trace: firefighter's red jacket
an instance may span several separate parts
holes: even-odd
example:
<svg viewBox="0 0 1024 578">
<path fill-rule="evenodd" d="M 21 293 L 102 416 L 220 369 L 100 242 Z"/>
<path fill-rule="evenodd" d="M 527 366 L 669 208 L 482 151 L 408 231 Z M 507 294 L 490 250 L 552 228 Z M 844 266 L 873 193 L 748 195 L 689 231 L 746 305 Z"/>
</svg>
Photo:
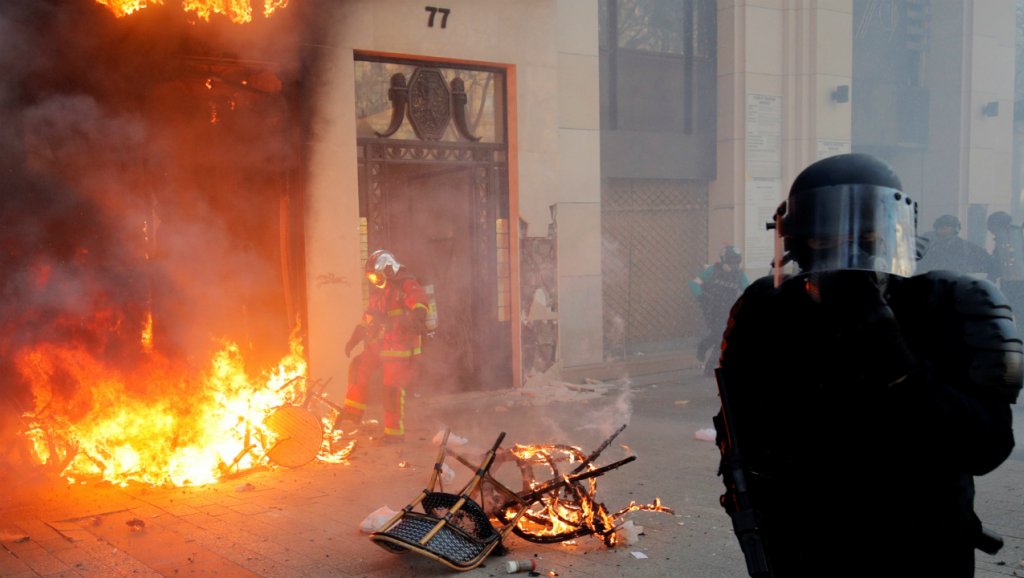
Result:
<svg viewBox="0 0 1024 578">
<path fill-rule="evenodd" d="M 382 290 L 372 286 L 369 298 L 369 307 L 361 322 L 367 329 L 365 346 L 368 350 L 377 352 L 383 361 L 407 359 L 421 354 L 422 341 L 421 328 L 414 318 L 414 311 L 418 309 L 427 310 L 427 295 L 419 283 L 413 276 L 402 276 L 389 280 Z"/>
</svg>

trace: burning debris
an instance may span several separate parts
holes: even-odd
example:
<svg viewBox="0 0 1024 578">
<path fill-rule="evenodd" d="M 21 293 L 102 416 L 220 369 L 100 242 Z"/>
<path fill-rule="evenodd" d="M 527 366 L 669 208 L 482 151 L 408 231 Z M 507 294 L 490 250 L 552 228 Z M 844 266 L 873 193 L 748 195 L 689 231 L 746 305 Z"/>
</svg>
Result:
<svg viewBox="0 0 1024 578">
<path fill-rule="evenodd" d="M 596 450 L 588 455 L 577 447 L 559 444 L 527 445 L 517 444 L 507 451 L 501 449 L 503 432 L 478 464 L 447 449 L 449 431 L 445 432 L 434 469 L 426 490 L 371 533 L 371 540 L 393 553 L 411 551 L 441 562 L 457 570 L 467 570 L 477 567 L 492 552 L 503 549 L 502 541 L 510 531 L 528 541 L 538 543 L 564 542 L 590 535 L 600 537 L 608 547 L 616 546 L 621 535 L 638 534 L 640 529 L 624 518 L 628 513 L 637 511 L 674 512 L 656 499 L 650 504 L 633 503 L 613 513 L 597 500 L 597 477 L 637 459 L 633 455 L 599 468 L 593 463 L 626 426 L 623 425 Z M 475 473 L 457 493 L 445 492 L 441 473 L 449 454 Z M 521 474 L 523 489 L 516 492 L 495 477 L 498 466 L 514 462 Z"/>
<path fill-rule="evenodd" d="M 6 226 L 0 234 L 0 319 L 0 434 L 14 441 L 0 456 L 0 477 L 43 469 L 72 481 L 103 480 L 116 484 L 199 485 L 262 465 L 290 465 L 312 452 L 309 459 L 340 461 L 353 446 L 319 420 L 330 408 L 308 396 L 302 313 L 301 212 L 298 208 L 302 93 L 294 88 L 302 64 L 298 40 L 307 25 L 293 9 L 243 28 L 232 25 L 286 6 L 285 0 L 231 2 L 183 0 L 181 10 L 160 8 L 161 1 L 105 0 L 101 3 L 48 0 L 13 0 L 0 6 L 0 41 L 6 73 L 0 81 L 0 170 L 5 182 L 0 211 Z"/>
<path fill-rule="evenodd" d="M 522 473 L 524 491 L 519 496 L 532 498 L 532 506 L 520 515 L 512 531 L 518 536 L 529 541 L 540 543 L 563 542 L 590 535 L 602 538 L 608 547 L 617 545 L 626 514 L 637 511 L 674 512 L 670 508 L 663 506 L 657 498 L 650 504 L 631 503 L 616 512 L 610 512 L 604 504 L 597 500 L 597 478 L 607 472 L 622 466 L 636 459 L 633 455 L 598 469 L 593 462 L 627 426 L 623 425 L 589 455 L 585 455 L 578 447 L 558 444 L 530 445 L 515 444 L 505 459 L 514 462 Z M 507 503 L 498 510 L 498 514 L 504 521 L 511 521 L 517 516 L 514 505 Z M 575 465 L 569 472 L 563 472 L 564 467 Z"/>
<path fill-rule="evenodd" d="M 68 480 L 102 480 L 118 484 L 133 482 L 155 485 L 199 485 L 213 482 L 224 476 L 268 464 L 295 468 L 314 459 L 335 462 L 346 459 L 355 445 L 354 439 L 337 449 L 331 428 L 334 416 L 329 411 L 318 417 L 310 408 L 314 400 L 333 405 L 322 392 L 322 385 L 318 382 L 306 388 L 305 367 L 301 346 L 295 341 L 291 352 L 276 369 L 257 378 L 249 377 L 235 347 L 229 344 L 214 360 L 202 378 L 203 394 L 188 390 L 186 385 L 156 374 L 150 378 L 164 391 L 187 390 L 188 394 L 179 398 L 165 395 L 160 403 L 131 395 L 125 377 L 98 367 L 89 377 L 107 389 L 79 390 L 94 397 L 102 394 L 105 401 L 81 400 L 87 411 L 76 420 L 65 411 L 78 400 L 61 399 L 54 391 L 54 354 L 30 356 L 26 362 L 39 364 L 23 370 L 32 375 L 37 407 L 23 416 L 28 426 L 23 433 L 29 438 L 40 462 Z"/>
</svg>

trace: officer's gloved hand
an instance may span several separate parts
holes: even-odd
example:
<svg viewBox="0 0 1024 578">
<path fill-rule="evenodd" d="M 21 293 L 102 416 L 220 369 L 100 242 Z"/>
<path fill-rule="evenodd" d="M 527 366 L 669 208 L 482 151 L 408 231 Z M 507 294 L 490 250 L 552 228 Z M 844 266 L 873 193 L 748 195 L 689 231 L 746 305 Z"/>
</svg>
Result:
<svg viewBox="0 0 1024 578">
<path fill-rule="evenodd" d="M 825 314 L 836 321 L 856 322 L 863 321 L 865 314 L 889 307 L 884 297 L 883 276 L 873 272 L 854 270 L 838 270 L 814 273 L 810 277 L 810 290 L 814 299 L 820 303 Z"/>
<path fill-rule="evenodd" d="M 346 343 L 344 349 L 346 357 L 350 357 L 352 351 L 365 337 L 367 329 L 364 325 L 360 324 L 355 326 L 349 339 Z"/>
<path fill-rule="evenodd" d="M 836 369 L 855 380 L 890 385 L 900 382 L 913 371 L 917 361 L 904 342 L 901 328 L 885 298 L 886 275 L 867 271 L 843 270 L 819 273 L 811 279 L 809 290 L 820 305 L 824 323 L 834 343 L 836 361 L 841 366 Z"/>
</svg>

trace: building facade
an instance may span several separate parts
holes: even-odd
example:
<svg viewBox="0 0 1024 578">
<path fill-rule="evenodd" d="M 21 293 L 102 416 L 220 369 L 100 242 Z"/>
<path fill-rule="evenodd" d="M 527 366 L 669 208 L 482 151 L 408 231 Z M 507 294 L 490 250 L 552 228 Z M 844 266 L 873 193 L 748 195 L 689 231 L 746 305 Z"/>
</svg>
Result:
<svg viewBox="0 0 1024 578">
<path fill-rule="evenodd" d="M 533 0 L 517 2 L 451 0 L 433 7 L 401 0 L 356 0 L 336 4 L 326 18 L 318 58 L 305 191 L 305 281 L 311 368 L 318 375 L 344 376 L 347 361 L 341 351 L 366 299 L 361 264 L 372 249 L 388 247 L 435 288 L 442 328 L 424 357 L 434 387 L 459 389 L 516 387 L 542 372 L 584 371 L 643 354 L 685 352 L 704 329 L 684 285 L 727 244 L 740 247 L 751 278 L 767 272 L 775 245 L 765 226 L 800 169 L 823 156 L 849 151 L 875 153 L 896 166 L 908 194 L 919 201 L 922 232 L 942 213 L 960 216 L 967 238 L 986 243 L 985 216 L 996 210 L 1019 211 L 1013 192 L 1013 79 L 1016 29 L 1014 3 L 973 0 Z"/>
<path fill-rule="evenodd" d="M 342 346 L 361 313 L 364 281 L 361 267 L 367 251 L 388 246 L 417 273 L 434 284 L 441 327 L 425 355 L 437 387 L 507 387 L 523 382 L 523 331 L 531 332 L 530 370 L 551 368 L 556 358 L 568 366 L 600 363 L 603 359 L 600 215 L 597 24 L 596 4 L 589 2 L 504 2 L 452 1 L 436 7 L 396 0 L 337 4 L 321 54 L 307 194 L 306 245 L 310 358 L 318 375 L 346 375 Z M 391 133 L 392 110 L 408 113 Z M 407 98 L 406 106 L 393 107 L 396 98 Z"/>
</svg>

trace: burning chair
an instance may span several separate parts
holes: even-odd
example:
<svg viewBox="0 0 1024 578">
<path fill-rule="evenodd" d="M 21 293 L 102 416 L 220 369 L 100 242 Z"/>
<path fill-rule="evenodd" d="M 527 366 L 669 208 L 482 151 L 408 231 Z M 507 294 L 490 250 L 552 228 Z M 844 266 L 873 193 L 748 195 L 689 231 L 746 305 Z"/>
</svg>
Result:
<svg viewBox="0 0 1024 578">
<path fill-rule="evenodd" d="M 539 543 L 554 543 L 588 535 L 600 536 L 608 546 L 614 546 L 620 518 L 626 513 L 639 510 L 673 512 L 658 503 L 640 505 L 633 503 L 613 514 L 595 498 L 597 477 L 636 459 L 634 455 L 597 469 L 592 464 L 600 454 L 623 429 L 624 424 L 594 452 L 586 456 L 576 447 L 560 445 L 515 446 L 511 451 L 501 453 L 499 462 L 515 461 L 522 475 L 523 490 L 517 493 L 495 478 L 491 473 L 506 433 L 502 433 L 478 465 L 446 448 L 450 431 L 445 431 L 428 487 L 379 529 L 370 535 L 371 540 L 392 553 L 412 551 L 443 563 L 457 570 L 469 570 L 478 566 L 491 552 L 503 550 L 502 541 L 510 531 L 526 540 Z M 444 493 L 442 475 L 448 453 L 475 473 L 457 494 Z M 534 469 L 537 465 L 545 467 L 551 474 L 549 481 L 539 481 Z M 569 473 L 560 473 L 560 464 L 565 462 L 578 464 Z M 474 492 L 478 492 L 479 502 L 472 498 Z"/>
<path fill-rule="evenodd" d="M 502 521 L 514 523 L 513 532 L 522 539 L 537 543 L 557 543 L 589 535 L 600 537 L 609 548 L 616 544 L 620 519 L 627 513 L 638 510 L 673 512 L 656 501 L 652 504 L 639 505 L 634 502 L 612 514 L 604 504 L 597 500 L 597 477 L 635 460 L 637 456 L 630 456 L 600 468 L 593 466 L 594 461 L 627 426 L 623 425 L 590 454 L 586 455 L 577 447 L 561 444 L 523 445 L 517 444 L 504 456 L 516 463 L 522 475 L 523 491 L 516 495 L 518 499 L 530 501 L 529 507 L 520 514 L 516 512 L 517 502 L 507 502 L 496 510 L 496 516 Z M 570 472 L 562 473 L 562 466 L 577 464 Z"/>
<path fill-rule="evenodd" d="M 493 487 L 506 494 L 509 499 L 519 504 L 519 514 L 525 511 L 529 504 L 503 485 L 491 479 L 488 473 L 506 433 L 501 433 L 480 464 L 474 468 L 476 473 L 457 494 L 444 492 L 442 476 L 450 430 L 446 430 L 440 446 L 438 457 L 426 489 L 378 530 L 370 534 L 370 539 L 382 547 L 394 553 L 412 551 L 443 563 L 457 570 L 469 570 L 478 566 L 490 553 L 502 547 L 501 542 L 517 521 L 519 515 L 511 514 L 511 519 L 497 528 L 493 526 L 490 518 L 479 504 L 470 497 L 478 489 L 482 481 L 488 479 Z M 422 508 L 422 512 L 413 511 L 418 506 Z"/>
</svg>

